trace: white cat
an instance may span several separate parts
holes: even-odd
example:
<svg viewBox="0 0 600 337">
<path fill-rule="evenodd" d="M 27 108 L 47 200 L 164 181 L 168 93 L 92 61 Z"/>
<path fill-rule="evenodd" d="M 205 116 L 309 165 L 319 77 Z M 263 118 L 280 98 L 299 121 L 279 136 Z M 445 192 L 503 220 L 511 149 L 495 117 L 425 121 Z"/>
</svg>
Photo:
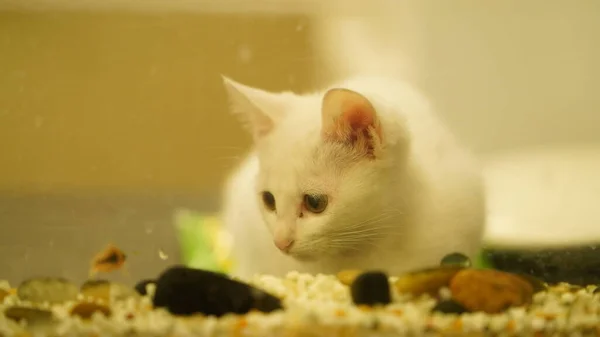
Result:
<svg viewBox="0 0 600 337">
<path fill-rule="evenodd" d="M 434 115 L 426 99 L 408 84 L 389 79 L 362 77 L 340 83 L 318 93 L 301 95 L 289 92 L 273 93 L 243 85 L 226 78 L 224 82 L 234 111 L 244 122 L 254 138 L 254 149 L 230 178 L 226 186 L 222 216 L 225 225 L 234 237 L 235 276 L 246 277 L 259 273 L 282 275 L 292 270 L 315 273 L 331 273 L 350 268 L 383 270 L 395 274 L 414 268 L 436 265 L 445 254 L 457 251 L 473 256 L 478 251 L 484 225 L 484 191 L 478 165 Z"/>
</svg>

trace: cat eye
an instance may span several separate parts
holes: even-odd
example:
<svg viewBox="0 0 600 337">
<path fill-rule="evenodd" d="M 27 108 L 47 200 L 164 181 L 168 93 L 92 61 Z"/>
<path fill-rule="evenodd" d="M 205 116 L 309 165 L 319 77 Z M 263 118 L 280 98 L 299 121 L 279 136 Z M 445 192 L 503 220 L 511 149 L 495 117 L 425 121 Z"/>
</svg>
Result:
<svg viewBox="0 0 600 337">
<path fill-rule="evenodd" d="M 262 199 L 263 203 L 267 209 L 271 211 L 275 211 L 276 207 L 276 203 L 273 194 L 267 191 L 263 191 L 265 192 L 262 192 Z"/>
<path fill-rule="evenodd" d="M 326 208 L 328 204 L 328 197 L 325 195 L 316 195 L 306 194 L 303 199 L 304 206 L 309 212 L 317 214 L 323 212 Z"/>
</svg>

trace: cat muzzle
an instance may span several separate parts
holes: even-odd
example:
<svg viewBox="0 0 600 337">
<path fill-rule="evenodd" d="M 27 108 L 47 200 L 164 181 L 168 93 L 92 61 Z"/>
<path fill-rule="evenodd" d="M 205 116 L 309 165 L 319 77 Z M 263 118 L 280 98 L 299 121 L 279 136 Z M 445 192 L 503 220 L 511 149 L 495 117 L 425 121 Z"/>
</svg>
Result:
<svg viewBox="0 0 600 337">
<path fill-rule="evenodd" d="M 281 251 L 287 254 L 292 247 L 294 243 L 294 240 L 290 239 L 275 239 L 274 242 L 276 247 Z"/>
</svg>

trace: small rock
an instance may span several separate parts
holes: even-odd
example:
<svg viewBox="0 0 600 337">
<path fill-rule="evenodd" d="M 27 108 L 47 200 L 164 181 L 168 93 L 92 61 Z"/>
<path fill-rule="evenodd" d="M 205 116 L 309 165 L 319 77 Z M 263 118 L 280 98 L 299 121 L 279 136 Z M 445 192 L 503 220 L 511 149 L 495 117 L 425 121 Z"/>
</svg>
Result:
<svg viewBox="0 0 600 337">
<path fill-rule="evenodd" d="M 91 281 L 87 281 L 81 288 L 81 293 L 85 298 L 99 300 L 103 301 L 107 303 L 117 301 L 124 300 L 131 297 L 137 297 L 140 295 L 133 289 L 125 285 L 118 283 L 114 283 L 103 280 Z"/>
<path fill-rule="evenodd" d="M 88 280 L 82 285 L 80 289 L 80 293 L 87 299 L 102 300 L 100 301 L 109 302 L 110 300 L 110 295 L 111 283 L 106 280 Z"/>
<path fill-rule="evenodd" d="M 534 292 L 533 288 L 529 282 L 516 275 L 495 270 L 485 270 L 465 269 L 456 274 L 451 281 L 450 287 L 454 300 L 456 301 L 472 312 L 481 311 L 492 314 L 501 312 L 513 306 L 521 306 L 531 303 Z"/>
<path fill-rule="evenodd" d="M 573 285 L 565 282 L 561 282 L 555 286 L 553 290 L 560 293 L 575 293 L 583 289 L 583 287 L 578 285 Z"/>
<path fill-rule="evenodd" d="M 197 313 L 201 313 L 205 315 L 213 315 L 219 317 L 229 313 L 234 314 L 245 314 L 253 309 L 264 312 L 270 312 L 283 308 L 280 299 L 259 289 L 232 279 L 223 274 L 180 266 L 176 266 L 168 269 L 160 275 L 156 282 L 156 289 L 153 301 L 154 306 L 165 308 L 174 315 L 191 315 Z"/>
<path fill-rule="evenodd" d="M 339 272 L 338 272 L 336 276 L 341 283 L 348 286 L 352 285 L 352 284 L 358 275 L 359 276 L 362 272 L 361 270 L 343 270 Z"/>
<path fill-rule="evenodd" d="M 41 277 L 39 278 L 33 278 L 24 282 L 18 287 L 17 292 L 18 297 L 22 300 L 37 303 L 47 302 L 55 304 L 75 300 L 79 292 L 78 287 L 64 278 Z"/>
<path fill-rule="evenodd" d="M 139 298 L 140 294 L 133 288 L 129 286 L 119 283 L 111 283 L 110 292 L 110 298 L 111 302 L 125 300 L 131 298 Z"/>
<path fill-rule="evenodd" d="M 7 308 L 4 312 L 5 317 L 6 317 L 17 322 L 25 321 L 29 325 L 43 324 L 47 323 L 51 323 L 56 319 L 51 311 L 29 307 L 13 306 L 14 307 Z"/>
<path fill-rule="evenodd" d="M 127 259 L 126 254 L 122 250 L 115 246 L 110 243 L 104 250 L 96 255 L 92 261 L 90 269 L 90 277 L 100 272 L 107 273 L 117 270 L 122 269 Z"/>
<path fill-rule="evenodd" d="M 10 295 L 9 291 L 0 288 L 0 304 L 2 304 L 5 298 L 9 296 Z"/>
<path fill-rule="evenodd" d="M 461 253 L 457 252 L 446 255 L 442 258 L 441 262 L 441 266 L 455 266 L 467 268 L 471 267 L 472 264 L 470 258 L 465 255 Z"/>
<path fill-rule="evenodd" d="M 11 289 L 10 283 L 6 280 L 4 280 L 0 279 L 0 289 L 8 290 Z"/>
<path fill-rule="evenodd" d="M 436 297 L 442 287 L 449 285 L 452 278 L 460 271 L 465 268 L 454 266 L 441 266 L 443 267 L 429 268 L 401 275 L 394 284 L 397 291 L 401 293 L 409 293 L 415 296 L 419 296 L 423 294 L 428 294 L 433 297 Z"/>
<path fill-rule="evenodd" d="M 370 306 L 377 305 L 388 305 L 391 301 L 390 286 L 387 274 L 377 271 L 372 271 L 363 273 L 356 277 L 351 286 L 351 294 L 353 301 L 356 305 L 366 305 Z"/>
<path fill-rule="evenodd" d="M 84 282 L 80 288 L 82 292 L 86 290 L 87 289 L 94 288 L 96 287 L 105 285 L 110 284 L 110 281 L 103 279 L 92 279 Z"/>
<path fill-rule="evenodd" d="M 151 284 L 155 284 L 157 282 L 154 280 L 147 279 L 145 280 L 139 281 L 134 287 L 135 289 L 140 295 L 145 296 L 147 295 L 147 285 Z"/>
<path fill-rule="evenodd" d="M 434 312 L 438 312 L 448 314 L 461 314 L 469 311 L 463 306 L 459 303 L 453 300 L 444 300 L 439 302 L 438 302 L 436 306 L 431 310 Z"/>
<path fill-rule="evenodd" d="M 99 304 L 92 302 L 80 302 L 72 308 L 70 314 L 73 316 L 78 316 L 84 319 L 90 319 L 94 313 L 99 312 L 108 317 L 111 315 L 111 310 L 107 306 Z"/>
</svg>

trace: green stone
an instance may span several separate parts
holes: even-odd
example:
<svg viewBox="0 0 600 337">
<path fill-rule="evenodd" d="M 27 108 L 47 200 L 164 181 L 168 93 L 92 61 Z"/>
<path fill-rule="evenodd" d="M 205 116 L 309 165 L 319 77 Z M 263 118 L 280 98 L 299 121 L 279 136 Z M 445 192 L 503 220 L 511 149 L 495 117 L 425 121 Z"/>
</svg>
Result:
<svg viewBox="0 0 600 337">
<path fill-rule="evenodd" d="M 441 261 L 441 266 L 458 266 L 462 267 L 467 268 L 471 267 L 472 264 L 470 258 L 465 255 L 461 253 L 457 252 L 454 252 L 443 257 Z"/>
</svg>

